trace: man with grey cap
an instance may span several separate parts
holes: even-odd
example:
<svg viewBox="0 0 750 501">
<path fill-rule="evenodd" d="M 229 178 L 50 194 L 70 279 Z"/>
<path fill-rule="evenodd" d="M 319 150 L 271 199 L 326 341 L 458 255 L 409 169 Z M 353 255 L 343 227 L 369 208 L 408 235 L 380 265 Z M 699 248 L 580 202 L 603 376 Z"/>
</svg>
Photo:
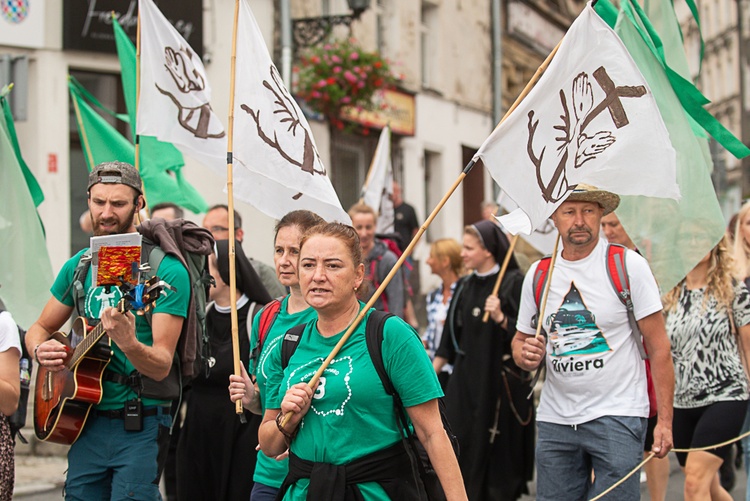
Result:
<svg viewBox="0 0 750 501">
<path fill-rule="evenodd" d="M 104 373 L 101 400 L 89 413 L 79 437 L 69 449 L 65 496 L 67 500 L 114 499 L 159 499 L 157 453 L 161 442 L 168 437 L 170 400 L 159 397 L 159 383 L 168 376 L 172 367 L 175 349 L 188 308 L 190 285 L 187 271 L 175 257 L 166 254 L 156 271 L 157 276 L 177 289 L 157 299 L 150 322 L 145 316 L 119 312 L 115 307 L 122 295 L 118 287 L 97 287 L 90 272 L 82 277 L 83 255 L 90 255 L 85 248 L 65 263 L 51 288 L 52 295 L 40 316 L 26 334 L 26 346 L 40 365 L 51 371 L 63 370 L 69 348 L 51 337 L 73 313 L 87 317 L 89 324 L 100 322 L 111 342 L 111 359 Z M 107 162 L 95 167 L 88 178 L 88 202 L 94 234 L 100 236 L 135 232 L 134 217 L 144 204 L 140 175 L 132 165 L 120 162 Z M 137 389 L 120 382 L 136 372 L 156 383 L 157 390 L 152 394 L 142 386 Z M 76 281 L 82 288 L 81 294 L 77 295 Z M 116 377 L 106 377 L 109 372 Z"/>
<path fill-rule="evenodd" d="M 534 289 L 539 283 L 535 278 L 539 262 L 533 264 L 525 277 L 512 355 L 518 365 L 527 370 L 536 370 L 544 361 L 547 373 L 537 413 L 537 500 L 588 499 L 600 494 L 630 473 L 641 461 L 649 407 L 645 369 L 627 312 L 610 282 L 607 242 L 599 237 L 602 216 L 611 212 L 620 204 L 618 195 L 580 183 L 551 216 L 562 238 L 562 249 L 547 277 L 551 281 L 542 323 L 544 337 L 535 337 L 538 308 Z M 672 447 L 672 408 L 674 377 L 669 341 L 666 335 L 658 287 L 645 259 L 627 249 L 624 255 L 635 317 L 650 357 L 657 400 L 658 418 L 652 451 L 657 457 L 664 457 Z M 640 498 L 638 475 L 633 475 L 608 494 L 608 499 L 636 500 Z"/>
</svg>

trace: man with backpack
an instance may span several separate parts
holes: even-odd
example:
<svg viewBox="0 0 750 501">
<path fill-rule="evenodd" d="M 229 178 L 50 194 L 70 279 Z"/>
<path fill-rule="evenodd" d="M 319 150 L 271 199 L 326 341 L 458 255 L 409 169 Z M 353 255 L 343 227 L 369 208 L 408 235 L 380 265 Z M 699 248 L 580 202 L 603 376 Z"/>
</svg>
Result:
<svg viewBox="0 0 750 501">
<path fill-rule="evenodd" d="M 525 277 L 512 357 L 524 370 L 535 370 L 544 362 L 547 374 L 537 413 L 538 438 L 537 453 L 537 500 L 591 499 L 622 479 L 640 463 L 649 407 L 645 366 L 641 354 L 641 339 L 634 332 L 641 331 L 651 362 L 658 410 L 652 453 L 663 458 L 672 447 L 672 407 L 674 376 L 669 340 L 666 335 L 658 287 L 644 258 L 619 246 L 609 246 L 599 236 L 602 216 L 612 212 L 620 204 L 618 195 L 580 183 L 551 216 L 562 238 L 563 249 L 552 268 L 542 266 L 550 260 L 535 262 Z M 639 499 L 639 478 L 635 474 L 611 492 L 614 499 Z M 547 279 L 550 284 L 545 306 L 538 301 Z M 535 337 L 537 320 L 542 322 L 542 337 Z M 545 307 L 542 319 L 537 319 L 541 307 Z"/>
<path fill-rule="evenodd" d="M 81 281 L 75 278 L 83 263 L 84 249 L 64 264 L 51 289 L 52 297 L 26 336 L 26 345 L 40 366 L 51 371 L 64 370 L 71 348 L 51 338 L 78 307 L 76 289 L 81 288 L 85 296 L 83 314 L 92 323 L 100 322 L 111 343 L 111 358 L 102 378 L 102 399 L 90 411 L 79 436 L 69 450 L 65 491 L 66 499 L 84 500 L 108 498 L 159 499 L 157 455 L 160 447 L 166 445 L 171 418 L 169 412 L 174 390 L 166 388 L 164 381 L 174 372 L 175 351 L 191 298 L 191 284 L 186 267 L 172 254 L 165 254 L 153 273 L 175 289 L 158 298 L 150 315 L 134 315 L 111 306 L 121 299 L 118 287 L 96 287 L 93 273 L 88 273 Z M 88 178 L 88 203 L 95 235 L 112 235 L 136 232 L 134 217 L 144 204 L 141 180 L 135 167 L 122 162 L 106 162 L 95 167 Z"/>
</svg>

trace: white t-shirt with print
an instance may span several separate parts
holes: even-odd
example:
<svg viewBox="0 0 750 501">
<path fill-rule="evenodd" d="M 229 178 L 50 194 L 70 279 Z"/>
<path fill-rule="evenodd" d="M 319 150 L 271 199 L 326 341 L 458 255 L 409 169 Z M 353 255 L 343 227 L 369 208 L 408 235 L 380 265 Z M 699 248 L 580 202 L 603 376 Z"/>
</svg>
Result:
<svg viewBox="0 0 750 501">
<path fill-rule="evenodd" d="M 569 425 L 577 425 L 608 415 L 647 417 L 649 412 L 645 366 L 631 332 L 626 309 L 617 296 L 611 283 L 606 264 L 607 242 L 601 239 L 590 255 L 581 260 L 569 261 L 558 255 L 553 272 L 543 326 L 548 335 L 546 364 L 547 373 L 537 414 L 538 421 Z M 627 251 L 625 259 L 630 284 L 635 316 L 639 320 L 662 309 L 658 287 L 645 259 L 635 252 Z M 538 312 L 532 289 L 537 263 L 532 265 L 525 278 L 517 326 L 520 332 L 533 335 L 532 317 Z"/>
<path fill-rule="evenodd" d="M 20 357 L 21 352 L 20 339 L 18 333 L 18 328 L 12 316 L 9 312 L 5 311 L 0 314 L 0 353 L 7 351 L 12 348 L 17 349 Z"/>
</svg>

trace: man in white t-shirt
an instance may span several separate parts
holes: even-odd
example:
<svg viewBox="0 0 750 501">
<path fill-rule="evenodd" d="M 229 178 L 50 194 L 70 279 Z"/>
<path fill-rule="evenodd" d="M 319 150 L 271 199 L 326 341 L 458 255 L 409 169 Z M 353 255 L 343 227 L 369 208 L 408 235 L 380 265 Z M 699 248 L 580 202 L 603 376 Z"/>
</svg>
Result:
<svg viewBox="0 0 750 501">
<path fill-rule="evenodd" d="M 611 284 L 606 262 L 607 243 L 599 237 L 602 216 L 613 211 L 619 203 L 618 195 L 580 184 L 551 216 L 562 238 L 563 248 L 547 278 L 551 281 L 542 326 L 549 339 L 535 337 L 535 317 L 539 313 L 532 288 L 538 262 L 533 265 L 525 277 L 516 333 L 513 342 L 513 357 L 518 366 L 529 371 L 535 370 L 545 360 L 547 375 L 537 414 L 538 432 L 537 457 L 537 500 L 589 499 L 599 494 L 627 475 L 641 461 L 649 407 L 645 367 L 629 323 L 627 312 Z M 658 418 L 652 451 L 659 457 L 664 457 L 672 447 L 672 408 L 674 377 L 669 341 L 666 335 L 658 287 L 645 259 L 628 249 L 625 258 L 635 315 L 651 360 L 658 410 Z M 639 500 L 639 478 L 635 474 L 609 494 L 609 499 Z"/>
</svg>

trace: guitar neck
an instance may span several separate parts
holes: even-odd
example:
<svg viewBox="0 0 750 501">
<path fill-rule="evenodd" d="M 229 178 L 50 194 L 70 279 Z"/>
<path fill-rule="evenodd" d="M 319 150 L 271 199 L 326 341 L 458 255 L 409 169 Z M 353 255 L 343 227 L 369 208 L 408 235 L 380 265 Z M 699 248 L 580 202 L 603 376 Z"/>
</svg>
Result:
<svg viewBox="0 0 750 501">
<path fill-rule="evenodd" d="M 102 323 L 100 323 L 78 343 L 71 358 L 69 366 L 72 368 L 101 340 L 106 333 Z M 117 307 L 118 312 L 125 313 L 128 309 L 126 300 L 122 299 Z"/>
</svg>

